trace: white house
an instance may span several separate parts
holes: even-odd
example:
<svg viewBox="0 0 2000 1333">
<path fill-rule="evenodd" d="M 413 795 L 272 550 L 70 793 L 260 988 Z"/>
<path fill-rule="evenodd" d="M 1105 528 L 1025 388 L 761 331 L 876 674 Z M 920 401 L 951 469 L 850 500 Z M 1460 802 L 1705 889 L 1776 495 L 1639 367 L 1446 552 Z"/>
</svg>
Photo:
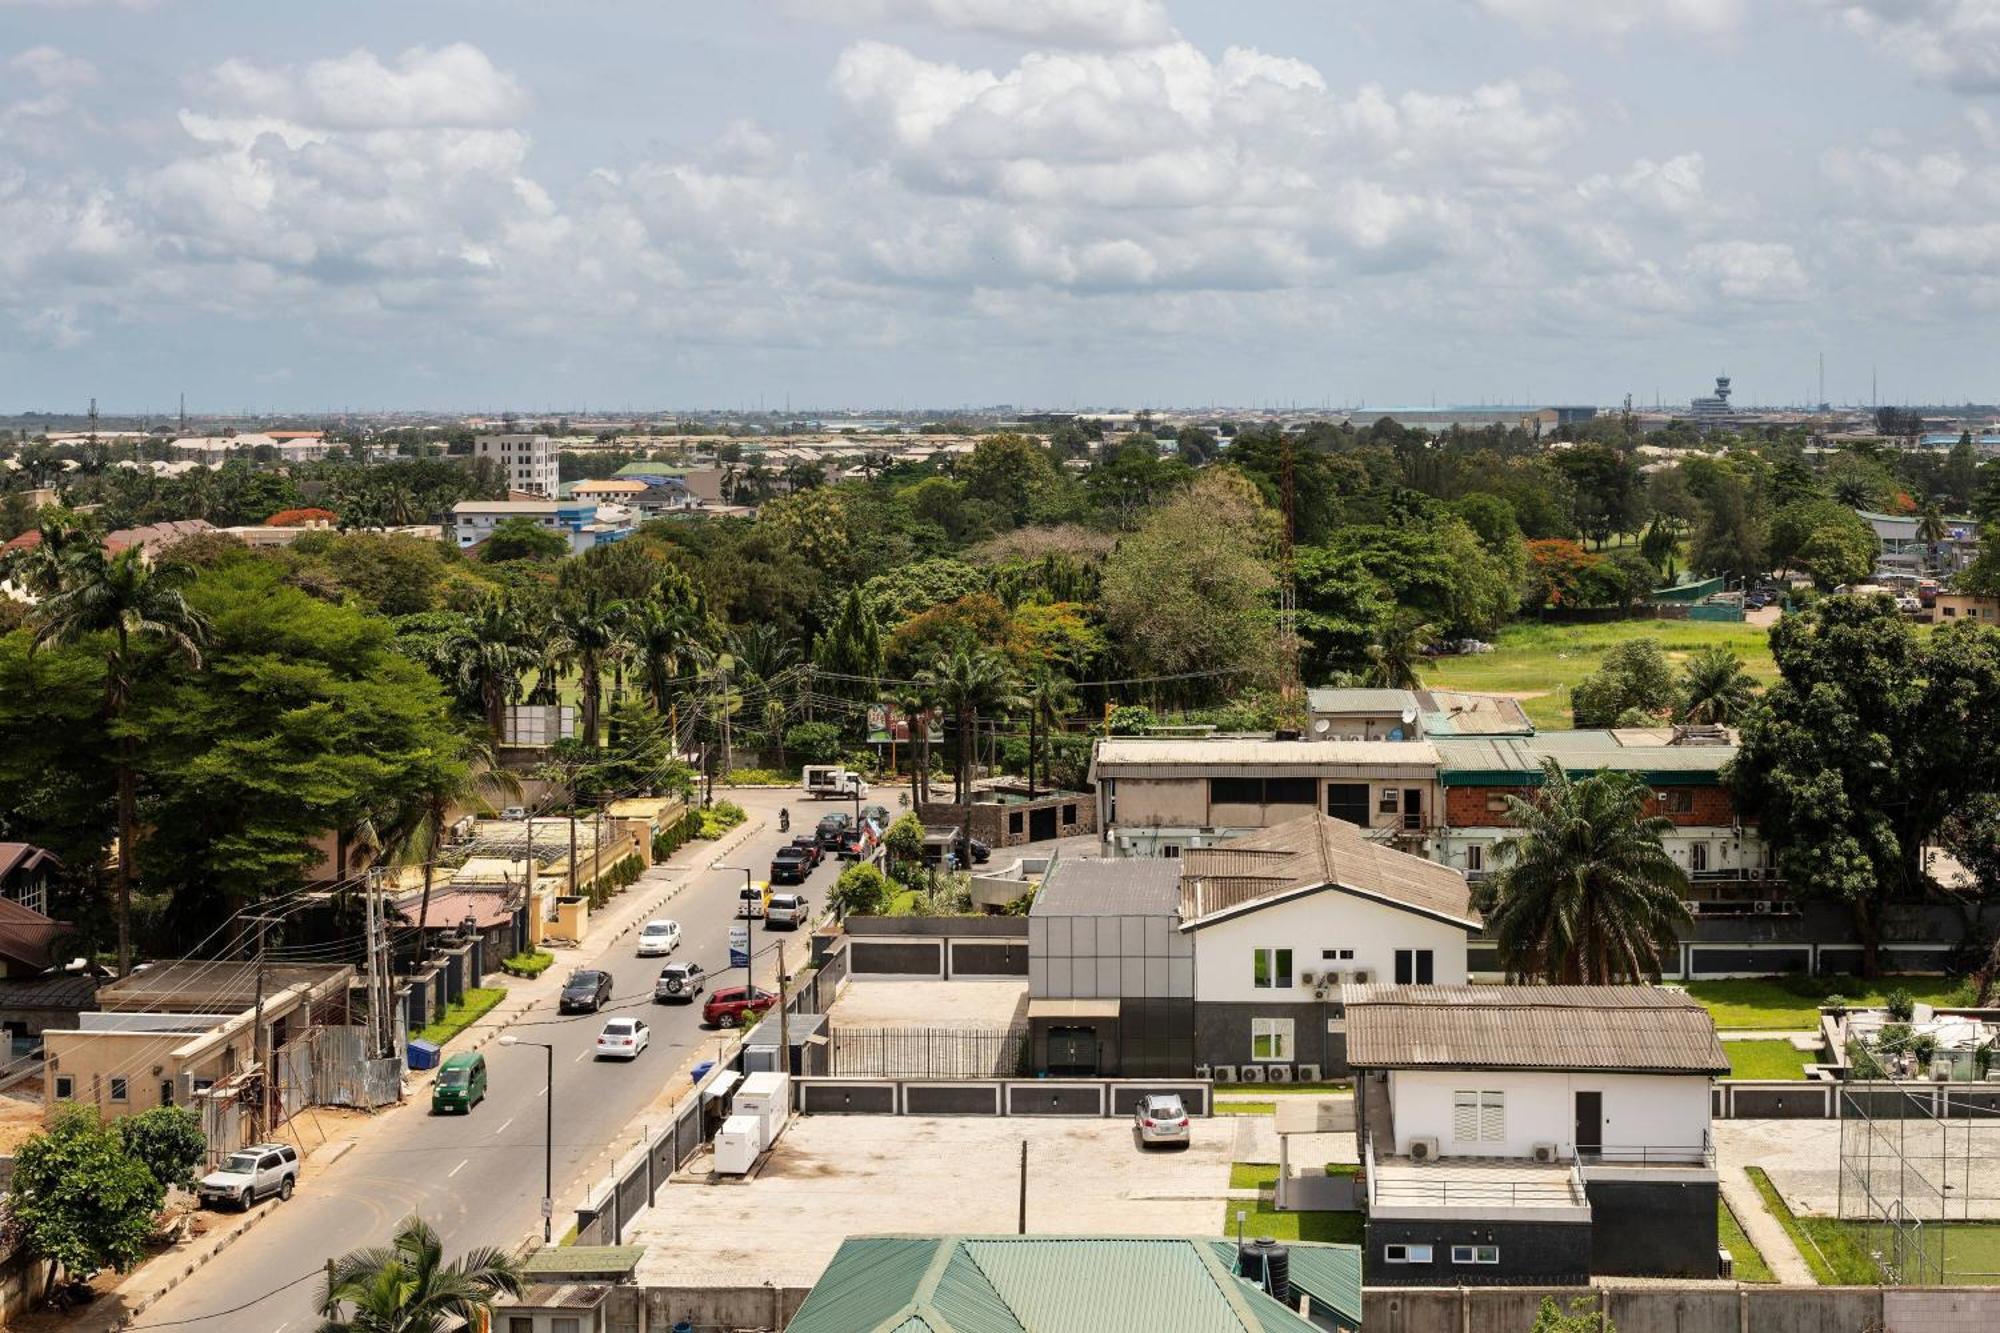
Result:
<svg viewBox="0 0 2000 1333">
<path fill-rule="evenodd" d="M 1569 1282 L 1609 1274 L 1714 1278 L 1718 1272 L 1715 1171 L 1710 1132 L 1712 1080 L 1729 1068 L 1708 1012 L 1682 994 L 1648 986 L 1349 986 L 1344 989 L 1349 1061 L 1357 1079 L 1357 1126 L 1370 1211 L 1365 1273 L 1370 1284 L 1446 1285 L 1471 1282 Z"/>
<path fill-rule="evenodd" d="M 1333 1075 L 1347 1066 L 1340 988 L 1350 982 L 1464 985 L 1469 937 L 1481 924 L 1457 872 L 1380 844 L 1350 823 L 1321 814 L 1310 814 L 1218 846 L 1188 849 L 1181 859 L 1179 930 L 1194 940 L 1196 1065 L 1240 1069 L 1248 1078 Z"/>
<path fill-rule="evenodd" d="M 559 463 L 556 447 L 547 435 L 526 433 L 484 434 L 475 437 L 475 458 L 490 459 L 499 467 L 504 484 L 511 490 L 553 497 L 557 494 L 559 479 Z"/>
</svg>

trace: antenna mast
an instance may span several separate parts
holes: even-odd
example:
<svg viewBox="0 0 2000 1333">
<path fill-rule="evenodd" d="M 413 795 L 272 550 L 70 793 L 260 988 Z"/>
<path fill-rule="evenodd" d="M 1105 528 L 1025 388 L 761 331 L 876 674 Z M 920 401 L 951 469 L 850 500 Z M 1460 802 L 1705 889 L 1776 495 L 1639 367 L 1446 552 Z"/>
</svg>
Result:
<svg viewBox="0 0 2000 1333">
<path fill-rule="evenodd" d="M 1279 624 L 1280 680 L 1280 722 L 1287 727 L 1302 725 L 1303 711 L 1300 706 L 1299 656 L 1297 634 L 1297 610 L 1294 555 L 1295 521 L 1295 484 L 1293 447 L 1289 434 L 1281 437 L 1281 474 L 1283 521 L 1280 578 Z"/>
</svg>

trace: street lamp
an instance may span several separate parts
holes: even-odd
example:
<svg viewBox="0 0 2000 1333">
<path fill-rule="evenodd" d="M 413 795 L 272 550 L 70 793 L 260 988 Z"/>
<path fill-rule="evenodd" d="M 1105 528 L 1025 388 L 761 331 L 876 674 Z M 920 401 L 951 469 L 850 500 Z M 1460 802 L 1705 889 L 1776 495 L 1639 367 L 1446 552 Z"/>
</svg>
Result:
<svg viewBox="0 0 2000 1333">
<path fill-rule="evenodd" d="M 751 939 L 751 922 L 755 919 L 748 914 L 748 906 L 751 901 L 754 884 L 752 870 L 743 867 L 717 866 L 716 869 L 735 871 L 745 874 L 745 890 L 738 910 L 744 917 L 744 964 L 747 1000 L 754 992 L 754 982 L 751 971 L 753 954 Z"/>
<path fill-rule="evenodd" d="M 526 1041 L 512 1035 L 504 1035 L 499 1038 L 499 1044 L 506 1047 L 535 1046 L 544 1050 L 547 1066 L 545 1137 L 545 1186 L 541 1206 L 544 1229 L 544 1245 L 551 1243 L 552 1237 L 553 1196 L 552 1179 L 553 1115 L 553 1045 L 549 1043 Z"/>
</svg>

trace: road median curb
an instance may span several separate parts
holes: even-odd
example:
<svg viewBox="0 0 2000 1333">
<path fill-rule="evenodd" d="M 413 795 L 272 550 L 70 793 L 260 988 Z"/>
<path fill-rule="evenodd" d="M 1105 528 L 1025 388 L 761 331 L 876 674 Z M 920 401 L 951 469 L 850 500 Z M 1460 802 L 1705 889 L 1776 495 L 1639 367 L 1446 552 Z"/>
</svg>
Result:
<svg viewBox="0 0 2000 1333">
<path fill-rule="evenodd" d="M 115 1329 L 123 1329 L 221 1253 L 275 1212 L 275 1207 L 267 1206 L 243 1221 L 241 1225 L 225 1232 L 200 1253 L 189 1258 L 160 1287 L 141 1298 L 111 1326 Z"/>
</svg>

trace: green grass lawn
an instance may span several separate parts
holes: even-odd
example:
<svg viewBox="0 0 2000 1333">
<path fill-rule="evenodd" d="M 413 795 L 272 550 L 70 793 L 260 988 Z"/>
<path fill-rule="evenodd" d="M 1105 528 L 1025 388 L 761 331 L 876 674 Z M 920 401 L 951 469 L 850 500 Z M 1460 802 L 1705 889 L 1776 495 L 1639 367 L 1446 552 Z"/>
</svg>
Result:
<svg viewBox="0 0 2000 1333">
<path fill-rule="evenodd" d="M 1948 1224 L 1945 1236 L 1945 1281 L 1972 1285 L 2000 1285 L 2000 1224 Z"/>
<path fill-rule="evenodd" d="M 1217 1100 L 1213 1113 L 1218 1116 L 1234 1116 L 1275 1115 L 1276 1103 L 1272 1101 L 1253 1101 L 1249 1100 L 1235 1101 Z"/>
<path fill-rule="evenodd" d="M 1709 1009 L 1718 1027 L 1727 1030 L 1812 1030 L 1818 1027 L 1818 1002 L 1792 992 L 1777 978 L 1688 982 L 1684 987 L 1688 994 Z M 1955 979 L 1931 976 L 1892 976 L 1875 979 L 1865 993 L 1845 996 L 1851 1004 L 1881 1006 L 1887 989 L 1906 988 L 1918 1003 L 1945 1003 L 1961 984 Z"/>
<path fill-rule="evenodd" d="M 470 988 L 449 1005 L 440 1019 L 412 1034 L 414 1038 L 442 1044 L 462 1031 L 497 1005 L 507 992 L 504 987 Z"/>
<path fill-rule="evenodd" d="M 1794 1215 L 1762 1168 L 1752 1166 L 1745 1169 L 1770 1213 L 1788 1233 L 1816 1281 L 1823 1285 L 1876 1285 L 1882 1281 L 1882 1274 L 1853 1229 L 1836 1219 Z"/>
<path fill-rule="evenodd" d="M 1577 682 L 1597 669 L 1605 652 L 1623 641 L 1643 637 L 1657 639 L 1671 662 L 1678 664 L 1702 647 L 1726 646 L 1743 658 L 1751 675 L 1764 684 L 1777 677 L 1765 629 L 1745 624 L 1643 619 L 1583 625 L 1524 622 L 1500 630 L 1494 653 L 1441 658 L 1430 662 L 1421 674 L 1425 686 L 1485 692 L 1537 694 L 1522 704 L 1538 728 L 1565 729 L 1571 727 L 1569 691 Z"/>
<path fill-rule="evenodd" d="M 1717 1198 L 1719 1243 L 1733 1255 L 1735 1280 L 1750 1283 L 1770 1283 L 1777 1280 L 1761 1254 L 1742 1229 L 1726 1201 Z"/>
<path fill-rule="evenodd" d="M 1805 1078 L 1805 1067 L 1808 1057 L 1783 1039 L 1728 1040 L 1722 1044 L 1730 1063 L 1730 1076 L 1735 1078 L 1773 1080 L 1796 1080 Z"/>
<path fill-rule="evenodd" d="M 1352 1083 L 1345 1081 L 1322 1081 L 1287 1084 L 1249 1083 L 1217 1083 L 1212 1086 L 1214 1094 L 1217 1098 L 1237 1094 L 1249 1094 L 1261 1099 L 1277 1096 L 1302 1095 L 1319 1095 L 1352 1092 Z"/>
<path fill-rule="evenodd" d="M 1243 1211 L 1242 1233 L 1246 1238 L 1267 1237 L 1279 1240 L 1297 1240 L 1360 1245 L 1363 1241 L 1364 1223 L 1361 1212 L 1278 1212 L 1271 1206 L 1270 1191 L 1274 1188 L 1278 1167 L 1267 1164 L 1234 1163 L 1231 1168 L 1230 1185 L 1232 1189 L 1256 1188 L 1266 1192 L 1258 1202 L 1226 1200 L 1220 1234 L 1232 1238 L 1237 1234 L 1237 1211 Z"/>
</svg>

